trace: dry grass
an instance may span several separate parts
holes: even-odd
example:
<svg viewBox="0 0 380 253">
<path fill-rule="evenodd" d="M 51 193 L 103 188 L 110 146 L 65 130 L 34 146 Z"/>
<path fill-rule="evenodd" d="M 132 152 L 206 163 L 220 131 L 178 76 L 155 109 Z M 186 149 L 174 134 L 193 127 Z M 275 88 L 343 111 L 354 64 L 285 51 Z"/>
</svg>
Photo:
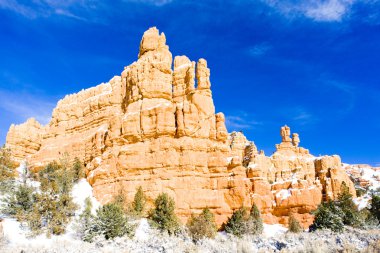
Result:
<svg viewBox="0 0 380 253">
<path fill-rule="evenodd" d="M 130 239 L 126 237 L 121 238 L 117 238 L 113 241 L 109 241 L 102 239 L 97 239 L 95 243 L 88 243 L 62 237 L 57 237 L 46 243 L 35 244 L 31 243 L 7 244 L 6 239 L 0 247 L 0 252 L 5 253 L 23 252 L 28 253 L 57 253 L 76 252 L 81 253 L 98 252 L 103 253 L 118 252 L 127 253 L 131 252 L 135 253 L 172 252 L 205 253 L 233 252 L 246 253 L 280 252 L 285 253 L 374 253 L 380 252 L 380 234 L 379 230 L 367 231 L 358 231 L 356 230 L 348 231 L 343 234 L 335 234 L 328 231 L 320 231 L 313 233 L 285 234 L 277 236 L 273 238 L 265 238 L 262 236 L 246 236 L 242 238 L 238 238 L 233 236 L 220 234 L 214 239 L 206 239 L 202 240 L 197 243 L 193 243 L 192 239 L 184 234 L 177 236 L 171 236 L 163 234 L 155 230 L 151 230 L 146 238 L 136 238 Z"/>
</svg>

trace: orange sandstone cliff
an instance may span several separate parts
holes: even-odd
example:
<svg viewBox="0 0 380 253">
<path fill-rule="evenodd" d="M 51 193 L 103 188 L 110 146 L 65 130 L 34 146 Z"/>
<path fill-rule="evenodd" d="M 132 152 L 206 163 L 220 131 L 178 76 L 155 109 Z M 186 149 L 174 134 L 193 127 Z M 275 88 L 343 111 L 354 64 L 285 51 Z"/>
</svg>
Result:
<svg viewBox="0 0 380 253">
<path fill-rule="evenodd" d="M 300 139 L 298 134 L 291 135 L 289 126 L 282 127 L 280 133 L 282 142 L 276 146 L 277 151 L 269 157 L 258 151 L 254 143 L 247 140 L 243 134 L 238 132 L 228 133 L 226 128 L 224 114 L 215 112 L 210 83 L 210 71 L 205 60 L 192 61 L 185 56 L 177 56 L 173 59 L 164 34 L 151 27 L 142 38 L 137 61 L 125 68 L 121 75 L 113 77 L 110 81 L 65 97 L 59 101 L 48 126 L 42 126 L 32 118 L 23 124 L 10 126 L 5 145 L 10 148 L 14 158 L 19 162 L 26 160 L 33 170 L 37 170 L 67 152 L 71 158 L 79 157 L 86 167 L 86 176 L 98 200 L 103 203 L 109 202 L 122 189 L 128 200 L 132 200 L 138 185 L 142 187 L 150 203 L 162 192 L 168 192 L 176 201 L 176 213 L 184 221 L 193 213 L 198 213 L 207 206 L 214 212 L 218 224 L 225 222 L 235 209 L 256 203 L 261 210 L 265 223 L 287 223 L 290 212 L 306 226 L 314 219 L 309 213 L 324 199 L 336 199 L 343 182 L 350 187 L 351 192 L 355 194 L 354 187 L 342 166 L 339 156 L 314 157 L 306 149 L 299 147 Z"/>
</svg>

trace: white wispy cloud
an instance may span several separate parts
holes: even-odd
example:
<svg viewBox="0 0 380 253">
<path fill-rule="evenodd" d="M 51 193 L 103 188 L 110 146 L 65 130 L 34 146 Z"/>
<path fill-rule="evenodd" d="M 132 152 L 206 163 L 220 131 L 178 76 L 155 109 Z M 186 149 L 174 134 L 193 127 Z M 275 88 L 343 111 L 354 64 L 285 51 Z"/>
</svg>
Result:
<svg viewBox="0 0 380 253">
<path fill-rule="evenodd" d="M 350 15 L 353 5 L 360 0 L 320 0 L 298 1 L 269 0 L 263 0 L 264 3 L 273 8 L 285 16 L 291 18 L 299 17 L 302 16 L 313 20 L 319 22 L 337 22 L 342 21 L 343 18 Z"/>
<path fill-rule="evenodd" d="M 14 0 L 0 0 L 0 8 L 2 9 L 6 9 L 15 12 L 28 18 L 35 18 L 36 16 L 36 12 L 31 8 L 22 4 L 18 3 L 18 1 Z"/>
<path fill-rule="evenodd" d="M 308 6 L 305 9 L 305 15 L 308 17 L 313 19 L 317 21 L 341 21 L 344 16 L 349 14 L 350 8 L 354 1 L 352 0 L 331 0 L 329 1 L 317 2 L 316 4 Z"/>
<path fill-rule="evenodd" d="M 345 82 L 335 80 L 328 77 L 321 77 L 321 81 L 317 84 L 319 85 L 328 91 L 332 90 L 332 92 L 334 92 L 340 96 L 341 98 L 343 94 L 346 99 L 345 102 L 345 106 L 342 106 L 339 111 L 340 115 L 345 115 L 350 112 L 355 107 L 356 97 L 356 87 L 352 85 Z"/>
<path fill-rule="evenodd" d="M 253 120 L 252 117 L 250 115 L 244 112 L 239 112 L 239 113 L 232 115 L 227 115 L 225 119 L 226 126 L 229 131 L 231 130 L 235 130 L 238 131 L 244 129 L 248 129 L 253 128 L 258 125 L 262 124 L 263 123 Z"/>
<path fill-rule="evenodd" d="M 296 106 L 294 107 L 287 107 L 281 108 L 279 112 L 286 120 L 287 121 L 283 123 L 289 124 L 291 123 L 303 126 L 306 125 L 312 125 L 318 122 L 319 118 L 309 110 L 305 108 L 302 106 Z"/>
<path fill-rule="evenodd" d="M 27 18 L 33 19 L 41 17 L 48 17 L 54 15 L 63 16 L 65 17 L 83 21 L 87 21 L 89 20 L 85 17 L 88 12 L 97 8 L 98 6 L 97 1 L 85 0 L 68 0 L 64 1 L 42 0 L 35 0 L 26 2 L 14 0 L 0 0 L 0 9 L 4 9 L 12 11 Z"/>
<path fill-rule="evenodd" d="M 301 109 L 297 108 L 296 110 L 295 108 L 295 116 L 293 116 L 292 120 L 296 122 L 301 125 L 304 125 L 314 123 L 316 120 L 316 118 L 310 113 L 303 109 Z"/>
<path fill-rule="evenodd" d="M 56 105 L 56 103 L 44 98 L 34 95 L 23 93 L 17 92 L 17 93 L 1 90 L 0 91 L 0 106 L 1 110 L 6 111 L 12 114 L 14 119 L 16 119 L 20 122 L 26 121 L 29 118 L 33 117 L 43 124 L 46 124 L 50 121 L 53 109 Z"/>
<path fill-rule="evenodd" d="M 267 43 L 262 43 L 255 45 L 251 47 L 250 47 L 248 51 L 251 56 L 256 57 L 260 57 L 266 54 L 270 51 L 272 47 Z"/>
<path fill-rule="evenodd" d="M 34 0 L 30 1 L 8 0 L 0 0 L 0 9 L 5 9 L 16 13 L 30 19 L 43 18 L 47 18 L 53 16 L 59 16 L 76 20 L 88 22 L 103 23 L 105 22 L 104 12 L 112 11 L 114 1 L 75 0 L 67 0 L 63 1 L 51 0 Z M 127 3 L 138 3 L 148 5 L 156 6 L 158 7 L 166 5 L 174 1 L 172 0 L 121 0 L 117 2 L 124 4 L 127 9 Z"/>
<path fill-rule="evenodd" d="M 129 2 L 140 3 L 153 5 L 158 6 L 163 6 L 168 4 L 174 1 L 172 0 L 122 0 L 125 2 Z"/>
</svg>

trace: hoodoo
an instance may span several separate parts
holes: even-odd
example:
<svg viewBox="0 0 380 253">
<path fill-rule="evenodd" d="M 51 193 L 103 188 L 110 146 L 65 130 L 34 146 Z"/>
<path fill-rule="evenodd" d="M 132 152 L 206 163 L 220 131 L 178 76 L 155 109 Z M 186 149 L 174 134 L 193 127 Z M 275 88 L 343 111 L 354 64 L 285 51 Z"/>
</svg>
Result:
<svg viewBox="0 0 380 253">
<path fill-rule="evenodd" d="M 137 187 L 142 186 L 150 204 L 159 193 L 166 192 L 175 199 L 177 215 L 184 221 L 193 213 L 198 213 L 207 206 L 215 215 L 219 225 L 226 221 L 233 211 L 242 206 L 250 206 L 255 202 L 261 211 L 265 222 L 286 224 L 290 213 L 296 216 L 304 226 L 311 224 L 313 218 L 309 211 L 314 210 L 323 199 L 334 199 L 339 194 L 343 181 L 355 196 L 354 186 L 345 172 L 338 156 L 315 157 L 299 145 L 300 141 L 298 134 L 291 135 L 288 125 L 281 128 L 282 143 L 276 145 L 277 151 L 269 157 L 258 151 L 254 143 L 247 140 L 243 134 L 238 132 L 228 133 L 226 128 L 224 114 L 215 112 L 210 83 L 210 71 L 204 58 L 195 62 L 184 56 L 177 56 L 173 59 L 164 35 L 155 28 L 151 28 L 143 34 L 137 61 L 126 67 L 120 76 L 115 76 L 108 82 L 66 97 L 59 101 L 52 114 L 49 125 L 43 126 L 33 119 L 17 126 L 12 125 L 7 135 L 6 144 L 19 162 L 26 160 L 33 170 L 37 170 L 66 153 L 72 158 L 78 157 L 85 165 L 87 179 L 93 187 L 94 194 L 101 203 L 108 203 L 122 189 L 128 201 L 132 200 Z"/>
</svg>

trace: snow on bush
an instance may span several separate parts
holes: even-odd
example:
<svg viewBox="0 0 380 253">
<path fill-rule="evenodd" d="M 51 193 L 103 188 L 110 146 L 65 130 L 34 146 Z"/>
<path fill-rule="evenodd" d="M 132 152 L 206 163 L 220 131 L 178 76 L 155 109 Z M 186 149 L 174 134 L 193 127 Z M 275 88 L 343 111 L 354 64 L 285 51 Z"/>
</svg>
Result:
<svg viewBox="0 0 380 253">
<path fill-rule="evenodd" d="M 35 238 L 29 239 L 24 236 L 24 231 L 18 227 L 18 222 L 7 220 L 5 222 L 5 227 L 6 239 L 0 247 L 2 252 L 6 253 L 21 252 L 22 250 L 26 253 L 55 252 L 53 253 L 74 252 L 83 253 L 102 252 L 106 253 L 111 252 L 131 252 L 142 253 L 165 252 L 200 252 L 204 253 L 245 252 L 278 252 L 282 250 L 284 252 L 333 252 L 347 248 L 363 250 L 380 239 L 380 234 L 378 230 L 371 230 L 367 231 L 349 228 L 343 233 L 339 234 L 326 230 L 320 230 L 312 233 L 304 232 L 298 234 L 286 233 L 287 229 L 278 224 L 274 225 L 264 225 L 264 234 L 257 236 L 244 236 L 240 238 L 222 232 L 218 233 L 215 239 L 204 239 L 195 244 L 186 234 L 182 233 L 176 236 L 171 236 L 151 227 L 147 219 L 140 219 L 133 238 L 125 237 L 119 237 L 113 240 L 106 240 L 103 238 L 97 238 L 94 243 L 87 243 L 71 237 L 67 235 L 57 236 L 53 236 L 49 238 L 42 236 Z"/>
</svg>

